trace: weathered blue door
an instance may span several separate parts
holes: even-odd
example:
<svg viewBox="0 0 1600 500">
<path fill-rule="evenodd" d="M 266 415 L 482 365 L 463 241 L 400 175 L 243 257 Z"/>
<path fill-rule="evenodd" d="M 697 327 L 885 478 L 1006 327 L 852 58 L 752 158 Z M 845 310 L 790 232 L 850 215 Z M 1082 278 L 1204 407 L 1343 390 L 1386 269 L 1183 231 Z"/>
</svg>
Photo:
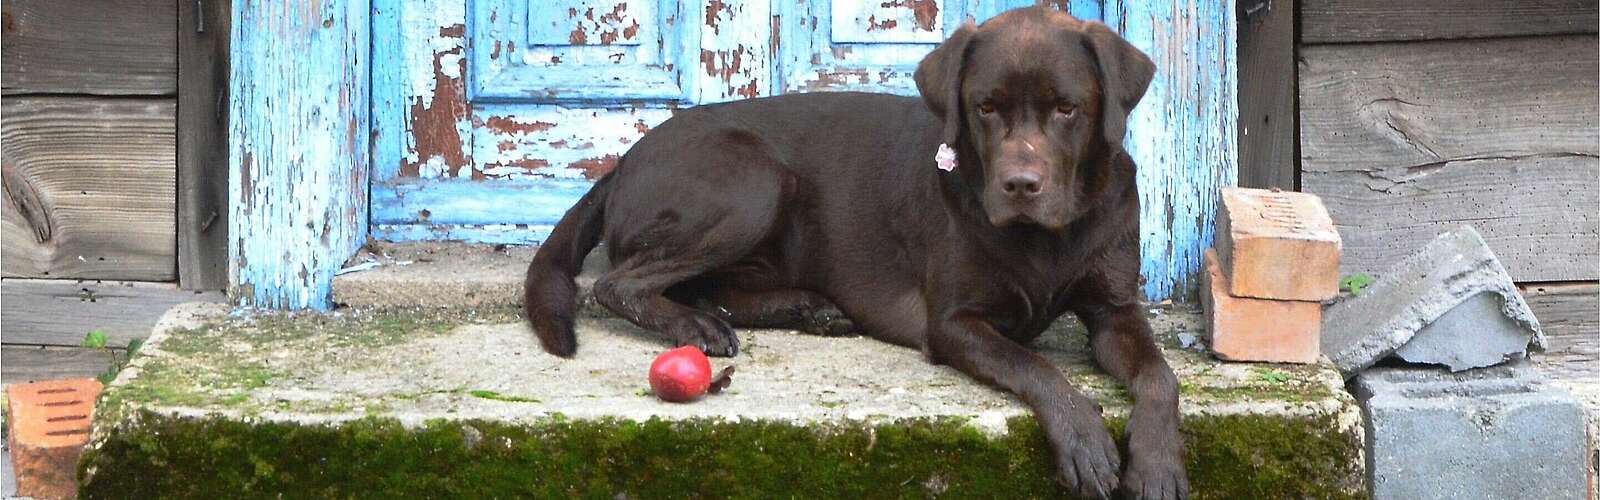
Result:
<svg viewBox="0 0 1600 500">
<path fill-rule="evenodd" d="M 443 239 L 509 243 L 540 243 L 567 208 L 643 134 L 681 108 L 705 103 L 797 92 L 860 90 L 915 95 L 910 77 L 917 61 L 965 20 L 981 21 L 1010 8 L 1033 4 L 1025 0 L 374 0 L 372 232 L 376 238 L 395 240 Z M 1140 163 L 1147 295 L 1157 299 L 1186 288 L 1209 239 L 1215 187 L 1234 183 L 1233 2 L 1075 0 L 1048 2 L 1083 18 L 1104 20 L 1152 56 L 1159 68 L 1157 78 L 1130 125 L 1129 149 Z"/>
</svg>

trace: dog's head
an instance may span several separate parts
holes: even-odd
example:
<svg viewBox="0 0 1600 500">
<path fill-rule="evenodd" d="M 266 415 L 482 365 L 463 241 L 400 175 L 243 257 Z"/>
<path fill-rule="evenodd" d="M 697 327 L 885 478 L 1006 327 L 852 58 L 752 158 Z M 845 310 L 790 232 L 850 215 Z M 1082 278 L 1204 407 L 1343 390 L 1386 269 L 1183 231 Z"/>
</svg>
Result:
<svg viewBox="0 0 1600 500">
<path fill-rule="evenodd" d="M 1096 155 L 1105 156 L 1121 147 L 1128 115 L 1142 97 L 1155 71 L 1149 58 L 1102 23 L 1080 21 L 1064 13 L 1043 8 L 1012 10 L 977 26 L 967 23 L 925 58 L 916 69 L 915 82 L 926 104 L 944 123 L 943 141 L 958 151 L 963 159 L 976 159 L 981 165 L 962 164 L 958 169 L 981 169 L 960 172 L 972 180 L 991 225 L 1031 224 L 1054 230 L 1064 228 L 1088 209 L 1087 193 L 1092 192 L 1101 162 L 1090 161 Z"/>
</svg>

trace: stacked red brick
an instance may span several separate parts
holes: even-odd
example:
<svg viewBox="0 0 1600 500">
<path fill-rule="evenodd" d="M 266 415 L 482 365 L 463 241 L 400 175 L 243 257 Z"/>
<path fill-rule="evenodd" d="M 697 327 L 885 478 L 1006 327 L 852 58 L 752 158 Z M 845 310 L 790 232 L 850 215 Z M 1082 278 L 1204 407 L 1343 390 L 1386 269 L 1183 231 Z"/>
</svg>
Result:
<svg viewBox="0 0 1600 500">
<path fill-rule="evenodd" d="M 1312 194 L 1225 187 L 1217 220 L 1216 247 L 1206 252 L 1202 296 L 1211 348 L 1223 360 L 1313 363 L 1319 359 L 1321 301 L 1337 296 L 1340 238 L 1321 200 Z"/>
</svg>

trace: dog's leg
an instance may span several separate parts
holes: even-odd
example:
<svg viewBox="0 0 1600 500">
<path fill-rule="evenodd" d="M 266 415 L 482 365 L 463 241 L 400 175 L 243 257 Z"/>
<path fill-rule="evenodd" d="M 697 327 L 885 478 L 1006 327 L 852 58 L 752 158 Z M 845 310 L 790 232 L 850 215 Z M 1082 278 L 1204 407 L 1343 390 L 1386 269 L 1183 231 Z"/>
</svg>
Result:
<svg viewBox="0 0 1600 500">
<path fill-rule="evenodd" d="M 661 333 L 678 345 L 694 345 L 709 355 L 732 356 L 737 355 L 738 343 L 736 335 L 728 323 L 710 314 L 682 305 L 667 298 L 661 294 L 667 287 L 705 271 L 708 267 L 701 262 L 683 259 L 646 262 L 636 266 L 614 269 L 596 281 L 594 292 L 596 300 L 611 311 L 645 329 Z"/>
<path fill-rule="evenodd" d="M 664 295 L 670 288 L 745 259 L 777 226 L 787 187 L 794 182 L 758 140 L 731 132 L 709 132 L 704 141 L 706 151 L 699 155 L 679 154 L 664 158 L 639 157 L 635 161 L 646 166 L 617 180 L 607 208 L 607 238 L 614 269 L 596 281 L 593 291 L 598 302 L 620 316 L 645 329 L 661 333 L 679 345 L 694 345 L 711 355 L 736 356 L 739 342 L 729 324 L 719 317 L 670 299 Z"/>
<path fill-rule="evenodd" d="M 1119 306 L 1097 305 L 1076 308 L 1076 312 L 1089 331 L 1094 357 L 1102 369 L 1128 387 L 1135 400 L 1128 422 L 1128 461 L 1121 483 L 1123 490 L 1132 499 L 1179 499 L 1189 496 L 1183 460 L 1183 443 L 1178 430 L 1179 410 L 1176 378 L 1155 343 L 1151 327 L 1137 303 Z"/>
<path fill-rule="evenodd" d="M 1038 354 L 1003 336 L 987 322 L 977 317 L 957 313 L 941 321 L 936 321 L 928 336 L 928 351 L 934 361 L 951 366 L 979 380 L 1013 392 L 1033 410 L 1051 445 L 1061 480 L 1081 497 L 1106 498 L 1116 489 L 1119 460 L 1116 446 L 1105 427 L 1100 406 L 1073 387 L 1057 368 Z"/>
<path fill-rule="evenodd" d="M 738 328 L 776 328 L 793 329 L 821 336 L 839 336 L 860 334 L 861 329 L 830 300 L 820 294 L 807 290 L 792 288 L 764 289 L 746 289 L 729 286 L 711 286 L 691 299 L 696 308 L 715 314 Z"/>
</svg>

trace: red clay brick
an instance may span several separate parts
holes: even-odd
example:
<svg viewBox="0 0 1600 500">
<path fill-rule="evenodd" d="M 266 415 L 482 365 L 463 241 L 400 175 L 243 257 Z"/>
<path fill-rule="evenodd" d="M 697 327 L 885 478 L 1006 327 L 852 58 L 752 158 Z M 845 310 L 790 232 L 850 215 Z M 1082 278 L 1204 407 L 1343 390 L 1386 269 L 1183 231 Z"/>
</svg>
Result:
<svg viewBox="0 0 1600 500">
<path fill-rule="evenodd" d="M 93 379 L 72 379 L 13 385 L 8 390 L 8 441 L 16 478 L 17 494 L 41 499 L 74 498 L 76 494 L 76 469 L 82 448 L 88 441 L 95 400 L 102 389 L 101 383 Z"/>
<path fill-rule="evenodd" d="M 1233 296 L 1283 300 L 1318 301 L 1329 299 L 1338 294 L 1340 238 L 1320 198 L 1312 194 L 1240 188 L 1222 188 L 1222 209 L 1217 216 L 1217 248 L 1223 269 L 1231 284 L 1229 290 Z"/>
<path fill-rule="evenodd" d="M 1320 337 L 1321 303 L 1311 301 L 1288 301 L 1235 297 L 1229 294 L 1226 276 L 1222 273 L 1215 250 L 1209 249 L 1205 253 L 1202 296 L 1206 325 L 1212 349 L 1218 358 L 1230 361 L 1251 361 L 1305 363 L 1317 362 L 1320 355 Z"/>
</svg>

